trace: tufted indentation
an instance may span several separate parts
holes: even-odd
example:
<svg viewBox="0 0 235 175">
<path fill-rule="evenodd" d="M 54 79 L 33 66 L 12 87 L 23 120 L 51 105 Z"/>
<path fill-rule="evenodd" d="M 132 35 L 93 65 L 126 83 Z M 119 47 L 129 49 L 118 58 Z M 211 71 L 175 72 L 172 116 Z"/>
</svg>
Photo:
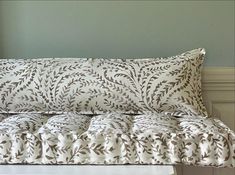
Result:
<svg viewBox="0 0 235 175">
<path fill-rule="evenodd" d="M 22 113 L 24 114 L 19 114 L 11 115 L 11 116 L 4 119 L 2 121 L 0 124 L 0 132 L 6 133 L 10 133 L 27 132 L 33 132 L 37 131 L 40 127 L 41 126 L 47 121 L 48 117 L 48 116 L 40 114 L 32 114 Z"/>
<path fill-rule="evenodd" d="M 79 133 L 79 134 L 86 131 L 89 125 L 91 118 L 91 117 L 84 115 L 73 113 L 69 113 L 65 114 L 55 115 L 48 119 L 48 121 L 39 129 L 39 133 L 47 132 L 56 133 L 72 132 Z"/>
<path fill-rule="evenodd" d="M 133 131 L 136 133 L 145 133 L 149 131 L 149 132 L 154 133 L 152 132 L 159 133 L 165 133 L 163 132 L 176 133 L 178 130 L 179 132 L 179 127 L 178 127 L 176 118 L 172 117 L 173 116 L 168 116 L 163 113 L 154 113 L 152 114 L 140 115 L 136 116 L 133 122 L 134 124 Z"/>
<path fill-rule="evenodd" d="M 91 120 L 91 122 L 88 131 L 93 132 L 102 132 L 106 133 L 113 132 L 118 132 L 122 133 L 129 132 L 132 128 L 132 123 L 133 117 L 134 116 L 130 115 L 115 113 L 110 113 L 108 114 L 98 115 L 93 117 Z"/>
</svg>

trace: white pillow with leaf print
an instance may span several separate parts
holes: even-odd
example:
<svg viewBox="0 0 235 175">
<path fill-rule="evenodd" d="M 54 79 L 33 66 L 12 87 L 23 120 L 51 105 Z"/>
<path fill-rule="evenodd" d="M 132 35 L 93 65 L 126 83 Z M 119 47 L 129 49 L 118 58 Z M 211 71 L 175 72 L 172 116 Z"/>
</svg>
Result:
<svg viewBox="0 0 235 175">
<path fill-rule="evenodd" d="M 193 116 L 198 115 L 203 116 L 207 116 L 206 110 L 203 104 L 201 93 L 201 69 L 205 53 L 204 49 L 196 49 L 177 56 L 162 58 L 125 59 L 83 58 L 52 58 L 30 59 L 4 59 L 0 60 L 0 113 L 22 113 L 26 112 L 41 113 L 57 113 L 74 112 L 82 114 L 100 114 L 114 112 L 130 114 L 140 114 L 147 113 L 164 112 L 179 116 Z"/>
</svg>

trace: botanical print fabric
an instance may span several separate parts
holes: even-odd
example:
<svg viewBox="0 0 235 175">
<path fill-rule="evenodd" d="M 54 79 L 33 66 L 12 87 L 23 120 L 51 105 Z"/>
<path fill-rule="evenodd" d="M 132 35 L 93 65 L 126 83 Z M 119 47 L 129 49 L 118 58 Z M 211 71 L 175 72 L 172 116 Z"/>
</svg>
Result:
<svg viewBox="0 0 235 175">
<path fill-rule="evenodd" d="M 176 56 L 165 58 L 127 59 L 113 59 L 69 58 L 25 59 L 27 60 L 4 59 L 0 60 L 0 113 L 22 113 L 26 112 L 39 113 L 53 113 L 76 112 L 82 114 L 102 114 L 111 112 L 115 112 L 129 114 L 144 114 L 156 112 L 164 112 L 169 113 L 175 116 L 185 116 L 189 117 L 196 116 L 207 116 L 206 110 L 203 104 L 201 94 L 201 67 L 205 53 L 204 49 L 195 49 Z"/>
<path fill-rule="evenodd" d="M 235 133 L 218 120 L 207 118 L 207 113 L 202 101 L 201 92 L 201 67 L 205 53 L 204 49 L 196 49 L 177 56 L 165 58 L 125 59 L 57 58 L 33 59 L 4 59 L 0 60 L 0 164 L 124 164 L 177 164 L 224 167 L 235 167 Z"/>
<path fill-rule="evenodd" d="M 44 164 L 179 164 L 205 166 L 228 167 L 235 167 L 235 133 L 227 127 L 220 121 L 216 119 L 200 117 L 183 117 L 178 118 L 162 113 L 157 113 L 138 115 L 130 115 L 113 113 L 98 115 L 84 115 L 72 113 L 54 115 L 36 114 L 26 114 L 2 115 L 3 120 L 0 123 L 0 164 L 6 163 L 13 164 L 17 163 Z"/>
</svg>

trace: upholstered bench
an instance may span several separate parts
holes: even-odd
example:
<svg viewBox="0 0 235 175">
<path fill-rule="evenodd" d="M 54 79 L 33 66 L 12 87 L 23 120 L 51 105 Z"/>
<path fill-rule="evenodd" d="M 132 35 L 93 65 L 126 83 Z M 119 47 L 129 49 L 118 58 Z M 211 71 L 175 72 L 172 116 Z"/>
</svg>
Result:
<svg viewBox="0 0 235 175">
<path fill-rule="evenodd" d="M 0 164 L 75 164 L 116 165 L 175 165 L 179 164 L 200 166 L 235 167 L 235 134 L 219 120 L 210 118 L 208 116 L 201 97 L 201 68 L 205 53 L 204 49 L 196 49 L 177 56 L 165 58 L 123 59 L 59 58 L 25 59 L 0 59 Z"/>
</svg>

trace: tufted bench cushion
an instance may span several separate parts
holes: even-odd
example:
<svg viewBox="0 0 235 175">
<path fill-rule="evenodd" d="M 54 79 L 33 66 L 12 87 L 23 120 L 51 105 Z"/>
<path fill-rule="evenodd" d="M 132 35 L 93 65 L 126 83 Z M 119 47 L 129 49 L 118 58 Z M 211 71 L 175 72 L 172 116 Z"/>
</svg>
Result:
<svg viewBox="0 0 235 175">
<path fill-rule="evenodd" d="M 215 119 L 199 117 L 195 118 L 179 118 L 168 116 L 162 113 L 157 113 L 141 115 L 130 115 L 114 113 L 95 115 L 84 115 L 73 113 L 51 115 L 26 113 L 24 114 L 0 114 L 0 149 L 0 164 L 6 163 L 15 164 L 19 163 L 42 164 L 178 164 L 225 167 L 234 167 L 235 157 L 235 133 L 227 127 L 220 121 Z"/>
</svg>

